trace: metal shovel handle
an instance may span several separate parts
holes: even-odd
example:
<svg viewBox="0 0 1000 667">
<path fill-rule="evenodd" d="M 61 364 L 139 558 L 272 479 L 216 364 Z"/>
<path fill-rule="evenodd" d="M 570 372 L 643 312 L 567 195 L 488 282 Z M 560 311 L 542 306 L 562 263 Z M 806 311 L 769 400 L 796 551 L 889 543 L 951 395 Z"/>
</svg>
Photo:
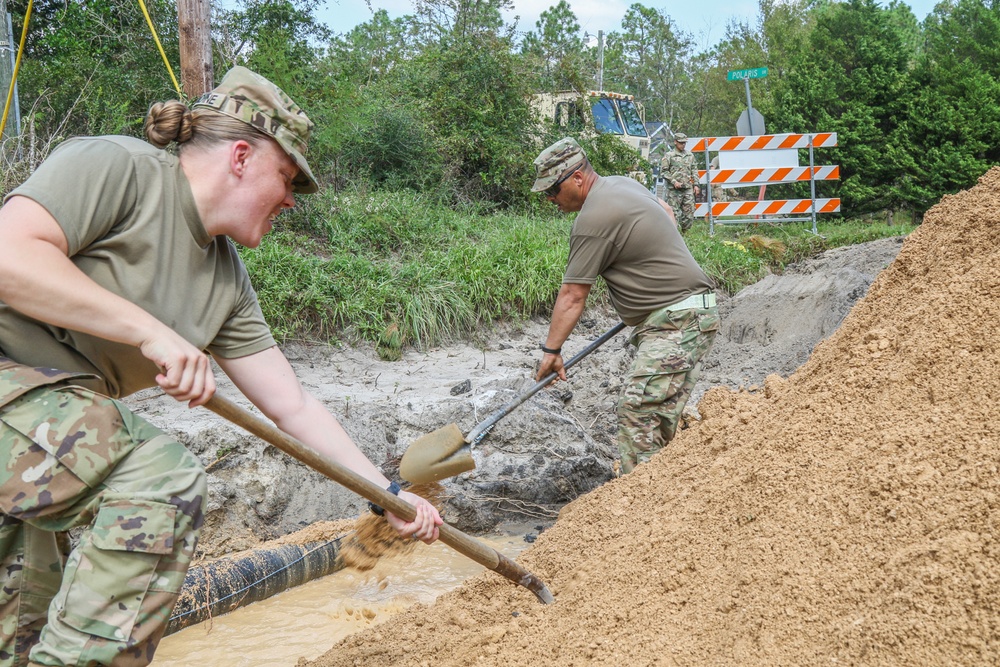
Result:
<svg viewBox="0 0 1000 667">
<path fill-rule="evenodd" d="M 204 406 L 227 420 L 253 434 L 361 496 L 408 521 L 412 521 L 417 513 L 413 506 L 370 481 L 313 449 L 225 398 L 216 394 Z M 531 591 L 544 604 L 554 603 L 554 597 L 539 578 L 495 550 L 445 523 L 440 528 L 440 540 L 460 553 Z"/>
<path fill-rule="evenodd" d="M 534 385 L 527 391 L 504 405 L 485 420 L 476 425 L 465 439 L 472 445 L 478 444 L 488 433 L 498 421 L 507 415 L 558 377 L 557 372 L 552 372 Z M 606 332 L 564 363 L 564 369 L 569 369 L 579 361 L 588 355 L 622 330 L 626 326 L 623 322 L 619 322 Z"/>
</svg>

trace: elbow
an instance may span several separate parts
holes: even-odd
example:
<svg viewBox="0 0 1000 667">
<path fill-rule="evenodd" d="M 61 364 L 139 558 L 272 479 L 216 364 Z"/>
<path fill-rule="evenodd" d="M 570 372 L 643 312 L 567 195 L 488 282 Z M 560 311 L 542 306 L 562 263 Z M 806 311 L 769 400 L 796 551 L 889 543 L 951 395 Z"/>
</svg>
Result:
<svg viewBox="0 0 1000 667">
<path fill-rule="evenodd" d="M 567 283 L 562 286 L 558 300 L 569 310 L 582 310 L 585 304 L 589 294 L 591 286 L 586 284 L 577 284 Z"/>
</svg>

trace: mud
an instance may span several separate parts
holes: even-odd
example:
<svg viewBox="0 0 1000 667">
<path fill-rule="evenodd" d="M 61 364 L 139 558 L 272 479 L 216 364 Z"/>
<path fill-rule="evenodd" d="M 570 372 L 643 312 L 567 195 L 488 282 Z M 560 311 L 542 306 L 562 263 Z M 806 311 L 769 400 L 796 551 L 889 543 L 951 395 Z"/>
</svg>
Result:
<svg viewBox="0 0 1000 667">
<path fill-rule="evenodd" d="M 1000 389 L 1000 343 L 996 334 L 1000 310 L 1000 169 L 993 169 L 971 190 L 944 199 L 905 242 L 898 256 L 834 332 L 813 349 L 805 364 L 785 379 L 773 374 L 755 389 L 711 388 L 697 404 L 702 417 L 649 463 L 576 499 L 518 560 L 549 583 L 558 601 L 547 607 L 490 572 L 476 578 L 429 606 L 404 611 L 389 625 L 352 635 L 308 666 L 347 665 L 727 665 L 983 665 L 1000 663 L 1000 527 L 996 405 Z"/>
</svg>

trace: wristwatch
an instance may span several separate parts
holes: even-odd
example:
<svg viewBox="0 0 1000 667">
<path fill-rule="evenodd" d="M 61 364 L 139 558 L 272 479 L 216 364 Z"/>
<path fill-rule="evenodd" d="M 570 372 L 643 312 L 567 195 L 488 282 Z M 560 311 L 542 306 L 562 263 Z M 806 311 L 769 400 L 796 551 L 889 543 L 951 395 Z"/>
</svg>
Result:
<svg viewBox="0 0 1000 667">
<path fill-rule="evenodd" d="M 374 514 L 380 516 L 384 516 L 385 510 L 384 508 L 370 501 L 369 502 L 369 510 Z M 400 485 L 394 481 L 389 484 L 386 490 L 394 495 L 398 496 L 401 490 Z"/>
</svg>

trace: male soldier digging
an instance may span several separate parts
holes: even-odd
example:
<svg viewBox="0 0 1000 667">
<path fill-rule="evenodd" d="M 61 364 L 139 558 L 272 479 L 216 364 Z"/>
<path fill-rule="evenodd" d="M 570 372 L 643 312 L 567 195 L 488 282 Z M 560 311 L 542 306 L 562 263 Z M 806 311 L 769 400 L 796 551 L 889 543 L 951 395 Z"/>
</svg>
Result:
<svg viewBox="0 0 1000 667">
<path fill-rule="evenodd" d="M 541 192 L 564 212 L 579 212 L 571 230 L 568 266 L 554 307 L 537 380 L 555 371 L 563 381 L 566 377 L 560 348 L 578 322 L 597 275 L 605 279 L 615 309 L 625 323 L 635 327 L 629 340 L 638 350 L 617 410 L 619 423 L 618 440 L 622 472 L 630 472 L 638 464 L 646 461 L 674 437 L 679 419 L 699 375 L 704 355 L 709 351 L 720 323 L 712 281 L 697 265 L 663 203 L 636 181 L 620 176 L 603 177 L 595 172 L 575 139 L 565 138 L 545 149 L 534 162 L 537 177 L 531 191 Z"/>
</svg>

